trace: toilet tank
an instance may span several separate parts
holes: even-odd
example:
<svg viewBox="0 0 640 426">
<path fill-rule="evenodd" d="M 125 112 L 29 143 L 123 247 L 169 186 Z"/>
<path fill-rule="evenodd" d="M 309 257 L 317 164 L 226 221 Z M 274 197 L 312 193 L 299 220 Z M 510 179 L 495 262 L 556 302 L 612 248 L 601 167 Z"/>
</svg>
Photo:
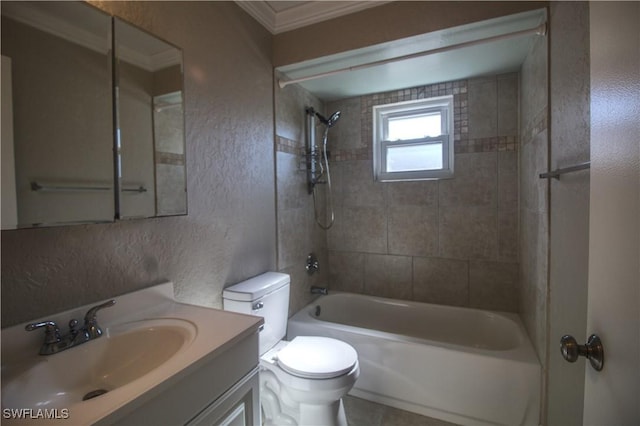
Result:
<svg viewBox="0 0 640 426">
<path fill-rule="evenodd" d="M 290 275 L 274 272 L 268 272 L 223 289 L 223 304 L 224 310 L 264 317 L 264 327 L 259 334 L 259 350 L 261 355 L 270 349 L 277 343 L 284 338 L 286 331 L 288 314 Z"/>
</svg>

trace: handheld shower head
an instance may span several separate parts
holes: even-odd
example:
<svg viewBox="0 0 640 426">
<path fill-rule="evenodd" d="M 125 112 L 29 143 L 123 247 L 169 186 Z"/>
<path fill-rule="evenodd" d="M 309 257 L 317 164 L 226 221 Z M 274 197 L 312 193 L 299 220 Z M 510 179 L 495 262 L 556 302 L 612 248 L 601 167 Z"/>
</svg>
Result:
<svg viewBox="0 0 640 426">
<path fill-rule="evenodd" d="M 336 124 L 340 117 L 341 113 L 341 111 L 335 111 L 328 119 L 316 112 L 316 116 L 320 119 L 320 121 L 324 124 L 329 128 L 333 127 Z"/>
</svg>

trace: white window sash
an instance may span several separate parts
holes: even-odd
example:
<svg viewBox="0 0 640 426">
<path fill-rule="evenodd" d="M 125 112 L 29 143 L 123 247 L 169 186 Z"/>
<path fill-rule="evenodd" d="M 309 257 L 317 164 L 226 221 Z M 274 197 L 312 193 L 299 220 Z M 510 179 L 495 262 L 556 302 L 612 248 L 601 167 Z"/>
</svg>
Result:
<svg viewBox="0 0 640 426">
<path fill-rule="evenodd" d="M 451 139 L 449 135 L 440 135 L 442 136 L 402 141 L 380 141 L 380 153 L 379 170 L 377 170 L 378 181 L 384 182 L 391 181 L 401 181 L 420 180 L 441 179 L 453 177 L 453 164 L 452 157 L 453 151 L 451 143 Z M 443 167 L 440 169 L 436 169 L 409 171 L 389 172 L 386 170 L 387 162 L 387 152 L 389 147 L 393 147 L 415 145 L 425 145 L 428 144 L 442 144 L 443 156 Z"/>
<path fill-rule="evenodd" d="M 447 123 L 447 107 L 429 107 L 418 110 L 409 112 L 399 112 L 382 114 L 381 117 L 383 121 L 383 128 L 382 139 L 389 139 L 389 124 L 390 119 L 399 118 L 411 118 L 417 116 L 436 114 L 440 115 L 441 122 L 440 127 L 445 134 L 448 128 Z"/>
</svg>

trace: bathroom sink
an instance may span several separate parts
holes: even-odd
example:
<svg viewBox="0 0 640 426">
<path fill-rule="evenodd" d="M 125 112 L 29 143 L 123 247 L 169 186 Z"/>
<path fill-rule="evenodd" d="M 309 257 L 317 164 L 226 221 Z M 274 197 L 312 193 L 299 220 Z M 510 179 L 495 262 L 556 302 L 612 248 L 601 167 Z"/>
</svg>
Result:
<svg viewBox="0 0 640 426">
<path fill-rule="evenodd" d="M 258 345 L 257 332 L 263 318 L 181 303 L 175 300 L 173 283 L 166 282 L 114 297 L 115 303 L 108 303 L 110 299 L 81 306 L 2 329 L 1 364 L 2 425 L 29 426 L 107 425 L 122 422 L 132 424 L 185 424 L 207 403 L 222 395 L 246 370 L 253 360 L 247 345 Z M 68 336 L 70 323 L 75 319 L 83 319 L 91 309 L 106 304 L 109 309 L 99 309 L 96 320 L 102 331 L 102 336 L 48 355 L 39 355 L 46 336 L 46 330 L 26 331 L 26 325 L 51 321 L 59 325 L 61 334 Z M 137 415 L 154 420 L 130 420 Z M 236 347 L 241 344 L 244 350 L 236 353 Z M 254 359 L 257 365 L 257 348 Z"/>
<path fill-rule="evenodd" d="M 4 407 L 59 408 L 69 407 L 84 400 L 95 398 L 128 384 L 146 375 L 186 349 L 196 336 L 197 330 L 196 325 L 187 320 L 172 318 L 158 318 L 128 322 L 106 327 L 102 337 L 59 353 L 45 356 L 31 356 L 3 365 L 2 401 Z"/>
</svg>

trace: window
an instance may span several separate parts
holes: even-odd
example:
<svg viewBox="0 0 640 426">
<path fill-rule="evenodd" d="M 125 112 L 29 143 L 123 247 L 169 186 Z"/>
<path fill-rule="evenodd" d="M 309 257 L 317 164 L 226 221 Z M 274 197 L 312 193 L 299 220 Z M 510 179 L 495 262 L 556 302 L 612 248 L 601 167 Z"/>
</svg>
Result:
<svg viewBox="0 0 640 426">
<path fill-rule="evenodd" d="M 420 100 L 373 106 L 374 174 L 377 181 L 423 180 L 448 178 L 453 176 L 454 155 L 453 144 L 453 95 Z"/>
</svg>

